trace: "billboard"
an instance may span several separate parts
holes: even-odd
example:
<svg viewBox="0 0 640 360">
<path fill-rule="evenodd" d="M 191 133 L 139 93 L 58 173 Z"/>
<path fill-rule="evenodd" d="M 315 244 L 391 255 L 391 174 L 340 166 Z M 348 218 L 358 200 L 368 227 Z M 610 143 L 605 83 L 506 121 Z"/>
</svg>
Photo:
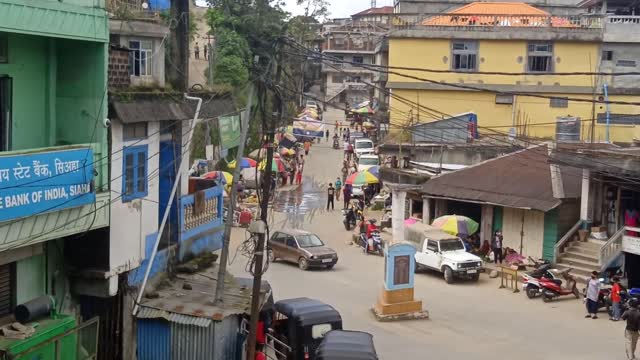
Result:
<svg viewBox="0 0 640 360">
<path fill-rule="evenodd" d="M 93 151 L 89 148 L 76 149 L 4 156 L 0 156 L 0 222 L 18 218 L 90 204 L 95 202 L 95 190 L 91 184 L 94 176 Z"/>
<path fill-rule="evenodd" d="M 240 143 L 240 115 L 232 115 L 230 116 L 222 116 L 218 118 L 218 122 L 220 137 L 220 145 L 223 150 L 227 150 L 231 148 L 238 147 Z"/>
<path fill-rule="evenodd" d="M 325 130 L 323 121 L 316 120 L 310 117 L 304 116 L 293 121 L 293 135 L 298 137 L 302 136 L 309 137 L 324 137 L 324 132 Z"/>
</svg>

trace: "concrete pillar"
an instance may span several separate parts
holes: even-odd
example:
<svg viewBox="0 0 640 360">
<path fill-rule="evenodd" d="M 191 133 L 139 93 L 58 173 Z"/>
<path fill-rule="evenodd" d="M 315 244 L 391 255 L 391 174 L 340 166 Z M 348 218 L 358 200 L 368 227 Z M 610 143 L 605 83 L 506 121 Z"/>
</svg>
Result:
<svg viewBox="0 0 640 360">
<path fill-rule="evenodd" d="M 564 186 L 562 174 L 560 166 L 558 164 L 550 163 L 550 170 L 552 190 L 553 196 L 558 199 L 563 199 L 565 196 Z M 556 144 L 551 142 L 548 147 L 548 155 L 551 156 L 553 151 L 555 150 Z"/>
<path fill-rule="evenodd" d="M 593 219 L 593 213 L 592 215 L 593 205 L 593 197 L 591 193 L 591 174 L 589 169 L 583 169 L 582 180 L 581 196 L 580 219 L 585 223 L 592 223 Z"/>
<path fill-rule="evenodd" d="M 393 238 L 392 242 L 397 242 L 404 241 L 404 212 L 405 208 L 406 192 L 393 189 L 392 192 L 392 230 Z"/>
<path fill-rule="evenodd" d="M 423 215 L 423 223 L 428 225 L 430 224 L 432 219 L 430 217 L 431 203 L 431 199 L 427 197 L 423 197 L 423 211 L 422 209 Z"/>
<path fill-rule="evenodd" d="M 435 218 L 441 217 L 442 216 L 447 215 L 447 200 L 443 199 L 435 199 Z"/>
</svg>

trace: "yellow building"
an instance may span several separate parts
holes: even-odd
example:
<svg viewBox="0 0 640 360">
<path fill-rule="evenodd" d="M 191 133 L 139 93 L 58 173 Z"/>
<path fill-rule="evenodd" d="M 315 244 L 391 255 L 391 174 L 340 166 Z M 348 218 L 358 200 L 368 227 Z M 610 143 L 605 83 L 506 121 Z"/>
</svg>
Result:
<svg viewBox="0 0 640 360">
<path fill-rule="evenodd" d="M 391 131 L 397 131 L 417 122 L 427 122 L 451 115 L 469 112 L 477 113 L 480 134 L 515 132 L 519 135 L 552 139 L 556 134 L 556 122 L 559 117 L 576 117 L 580 119 L 580 139 L 588 141 L 593 140 L 606 141 L 608 127 L 611 141 L 628 142 L 640 137 L 640 106 L 640 85 L 639 76 L 612 76 L 607 74 L 638 71 L 636 59 L 640 58 L 640 44 L 633 34 L 640 33 L 640 22 L 616 23 L 605 16 L 584 15 L 564 18 L 554 17 L 543 11 L 522 3 L 483 3 L 470 4 L 449 13 L 427 18 L 417 26 L 392 30 L 389 36 L 389 74 L 387 86 L 393 95 L 390 100 Z"/>
</svg>

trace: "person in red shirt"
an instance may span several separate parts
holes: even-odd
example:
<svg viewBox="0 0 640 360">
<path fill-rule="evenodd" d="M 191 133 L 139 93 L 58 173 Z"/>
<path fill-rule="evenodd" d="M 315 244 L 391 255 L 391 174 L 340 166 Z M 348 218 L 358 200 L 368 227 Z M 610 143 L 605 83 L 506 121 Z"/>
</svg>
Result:
<svg viewBox="0 0 640 360">
<path fill-rule="evenodd" d="M 370 219 L 366 229 L 366 236 L 368 240 L 371 236 L 371 233 L 378 230 L 377 226 L 375 225 L 376 221 L 375 219 Z"/>
<path fill-rule="evenodd" d="M 615 321 L 619 321 L 621 316 L 621 310 L 620 303 L 621 299 L 620 292 L 622 289 L 619 283 L 619 278 L 615 275 L 612 280 L 613 284 L 611 291 L 611 296 L 613 311 L 612 318 L 611 316 L 610 320 Z"/>
</svg>

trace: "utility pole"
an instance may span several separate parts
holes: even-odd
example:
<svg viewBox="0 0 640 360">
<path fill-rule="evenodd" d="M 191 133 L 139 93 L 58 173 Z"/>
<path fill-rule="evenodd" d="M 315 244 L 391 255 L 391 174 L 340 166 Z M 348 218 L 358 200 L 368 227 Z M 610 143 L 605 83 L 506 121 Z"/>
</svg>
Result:
<svg viewBox="0 0 640 360">
<path fill-rule="evenodd" d="M 214 303 L 219 304 L 222 300 L 224 289 L 224 281 L 226 274 L 226 268 L 228 260 L 231 231 L 233 224 L 234 211 L 237 198 L 237 187 L 235 185 L 239 179 L 240 175 L 241 166 L 240 166 L 244 151 L 251 115 L 251 110 L 253 105 L 254 91 L 254 86 L 252 82 L 249 90 L 249 94 L 246 111 L 242 114 L 240 142 L 236 156 L 236 166 L 233 173 L 233 178 L 225 227 L 223 238 L 223 244 L 220 258 Z M 257 55 L 253 60 L 256 64 L 259 59 Z"/>
<path fill-rule="evenodd" d="M 262 278 L 264 256 L 265 252 L 266 234 L 262 233 L 257 235 L 257 244 L 255 248 L 254 277 L 252 292 L 252 297 L 250 323 L 247 354 L 247 360 L 254 360 L 255 354 L 257 326 L 260 308 L 260 294 Z M 262 185 L 261 220 L 266 225 L 268 221 L 268 207 L 273 173 L 272 168 L 274 149 L 274 140 L 275 126 L 274 122 L 277 116 L 279 120 L 282 120 L 282 100 L 279 93 L 275 92 L 273 99 L 273 118 L 269 119 L 263 118 L 266 135 L 267 149 L 267 155 L 265 167 L 264 181 Z M 276 47 L 276 74 L 274 84 L 275 87 L 280 85 L 281 72 L 281 55 L 279 46 Z"/>
<path fill-rule="evenodd" d="M 189 0 L 171 0 L 171 4 L 172 12 L 175 16 L 177 23 L 175 30 L 171 56 L 175 66 L 168 68 L 171 82 L 174 87 L 183 91 L 187 91 L 189 84 L 189 60 L 190 56 L 189 47 Z"/>
</svg>

